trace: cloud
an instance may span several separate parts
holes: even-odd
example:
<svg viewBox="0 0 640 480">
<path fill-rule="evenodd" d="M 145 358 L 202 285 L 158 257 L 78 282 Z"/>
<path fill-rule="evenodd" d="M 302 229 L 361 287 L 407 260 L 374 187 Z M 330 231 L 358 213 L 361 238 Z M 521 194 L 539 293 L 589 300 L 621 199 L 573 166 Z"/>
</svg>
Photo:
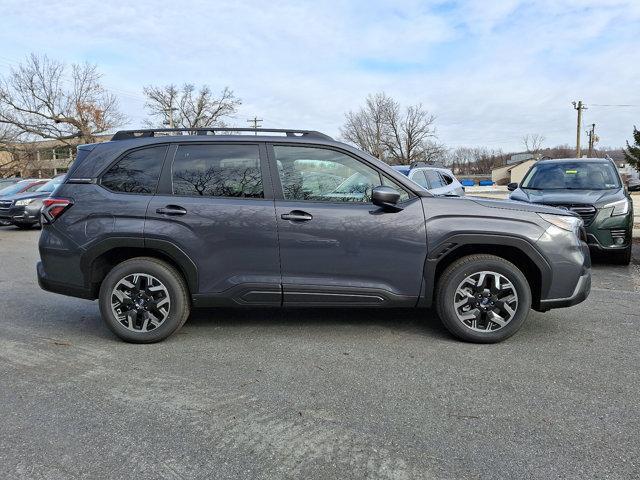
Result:
<svg viewBox="0 0 640 480">
<path fill-rule="evenodd" d="M 144 115 L 143 85 L 191 82 L 207 83 L 217 90 L 229 85 L 244 102 L 235 121 L 239 126 L 255 114 L 264 119 L 264 126 L 314 128 L 336 136 L 346 111 L 357 108 L 367 94 L 383 90 L 405 103 L 421 103 L 438 115 L 438 130 L 443 141 L 452 146 L 478 144 L 517 150 L 524 133 L 543 133 L 548 144 L 571 143 L 575 135 L 575 112 L 569 103 L 576 98 L 592 104 L 640 104 L 637 34 L 640 29 L 640 3 L 635 0 L 575 0 L 433 1 L 393 0 L 340 2 L 275 1 L 271 2 L 192 1 L 188 3 L 144 1 L 133 2 L 5 1 L 0 36 L 3 47 L 0 57 L 0 74 L 30 52 L 40 52 L 69 62 L 86 60 L 98 63 L 107 83 L 120 96 L 122 107 L 132 120 L 132 126 L 139 126 Z M 630 135 L 633 124 L 640 124 L 640 108 L 592 107 L 585 113 L 585 123 L 597 123 L 603 145 L 622 145 Z"/>
</svg>

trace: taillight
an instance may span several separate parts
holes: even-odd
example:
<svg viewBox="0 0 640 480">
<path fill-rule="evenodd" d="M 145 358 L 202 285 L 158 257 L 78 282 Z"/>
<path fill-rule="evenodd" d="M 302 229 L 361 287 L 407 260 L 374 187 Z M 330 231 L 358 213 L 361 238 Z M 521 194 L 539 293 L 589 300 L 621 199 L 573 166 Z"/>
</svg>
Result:
<svg viewBox="0 0 640 480">
<path fill-rule="evenodd" d="M 64 213 L 67 209 L 73 205 L 72 201 L 68 199 L 56 198 L 47 198 L 43 200 L 42 214 L 44 218 L 47 222 L 52 223 Z"/>
</svg>

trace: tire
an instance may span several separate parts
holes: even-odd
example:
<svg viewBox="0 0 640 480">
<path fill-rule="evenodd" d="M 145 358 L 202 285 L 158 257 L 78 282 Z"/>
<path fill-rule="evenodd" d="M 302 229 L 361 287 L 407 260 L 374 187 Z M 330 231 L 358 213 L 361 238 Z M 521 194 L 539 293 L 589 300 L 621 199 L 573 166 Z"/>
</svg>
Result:
<svg viewBox="0 0 640 480">
<path fill-rule="evenodd" d="M 630 243 L 628 247 L 621 251 L 609 254 L 611 262 L 615 264 L 624 265 L 630 265 L 632 258 L 632 244 Z"/>
<path fill-rule="evenodd" d="M 102 317 L 109 329 L 122 340 L 132 343 L 154 343 L 165 339 L 180 329 L 189 317 L 190 311 L 190 297 L 186 283 L 180 272 L 166 262 L 150 257 L 138 257 L 120 263 L 109 272 L 102 283 L 99 296 L 99 304 Z M 119 310 L 120 318 L 116 315 Z"/>
<path fill-rule="evenodd" d="M 519 330 L 525 321 L 531 308 L 532 298 L 530 287 L 523 273 L 512 263 L 500 257 L 487 254 L 476 254 L 460 258 L 447 267 L 439 278 L 435 294 L 437 312 L 444 326 L 457 338 L 474 343 L 493 343 L 502 341 L 511 336 Z M 466 317 L 476 316 L 476 320 L 470 319 L 463 320 L 459 316 Z M 477 284 L 482 280 L 484 288 L 480 289 Z M 496 277 L 501 288 L 495 288 Z M 463 304 L 456 308 L 456 302 Z M 487 330 L 482 329 L 486 324 Z"/>
<path fill-rule="evenodd" d="M 28 230 L 32 228 L 33 226 L 33 224 L 23 223 L 15 223 L 14 225 L 19 229 L 24 230 Z"/>
</svg>

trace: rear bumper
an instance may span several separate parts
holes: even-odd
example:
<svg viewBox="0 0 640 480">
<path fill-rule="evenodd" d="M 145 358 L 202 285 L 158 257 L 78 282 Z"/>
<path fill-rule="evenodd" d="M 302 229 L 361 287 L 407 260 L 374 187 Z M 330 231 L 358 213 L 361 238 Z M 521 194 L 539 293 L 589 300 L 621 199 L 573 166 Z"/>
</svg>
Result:
<svg viewBox="0 0 640 480">
<path fill-rule="evenodd" d="M 571 296 L 564 298 L 558 298 L 541 300 L 539 311 L 547 311 L 551 309 L 569 307 L 582 302 L 588 297 L 591 289 L 591 270 L 589 267 L 584 274 L 579 278 L 573 293 Z"/>
<path fill-rule="evenodd" d="M 86 289 L 79 286 L 53 281 L 47 277 L 44 267 L 42 262 L 38 262 L 36 268 L 39 287 L 45 290 L 54 293 L 85 299 L 94 300 L 95 296 L 91 289 Z"/>
</svg>

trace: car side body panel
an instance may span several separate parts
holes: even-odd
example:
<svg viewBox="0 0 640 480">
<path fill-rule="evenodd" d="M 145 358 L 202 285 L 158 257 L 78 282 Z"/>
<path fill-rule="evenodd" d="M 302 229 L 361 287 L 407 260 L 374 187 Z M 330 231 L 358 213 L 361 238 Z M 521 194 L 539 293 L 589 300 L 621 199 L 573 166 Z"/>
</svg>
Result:
<svg viewBox="0 0 640 480">
<path fill-rule="evenodd" d="M 376 306 L 389 305 L 413 306 L 417 302 L 422 281 L 422 266 L 426 257 L 426 237 L 423 211 L 420 199 L 414 198 L 402 204 L 404 210 L 397 212 L 386 212 L 372 204 L 307 202 L 276 200 L 282 271 L 282 279 L 285 305 L 340 305 L 344 304 Z M 281 216 L 295 210 L 303 211 L 314 217 L 306 222 L 283 220 Z"/>
</svg>

